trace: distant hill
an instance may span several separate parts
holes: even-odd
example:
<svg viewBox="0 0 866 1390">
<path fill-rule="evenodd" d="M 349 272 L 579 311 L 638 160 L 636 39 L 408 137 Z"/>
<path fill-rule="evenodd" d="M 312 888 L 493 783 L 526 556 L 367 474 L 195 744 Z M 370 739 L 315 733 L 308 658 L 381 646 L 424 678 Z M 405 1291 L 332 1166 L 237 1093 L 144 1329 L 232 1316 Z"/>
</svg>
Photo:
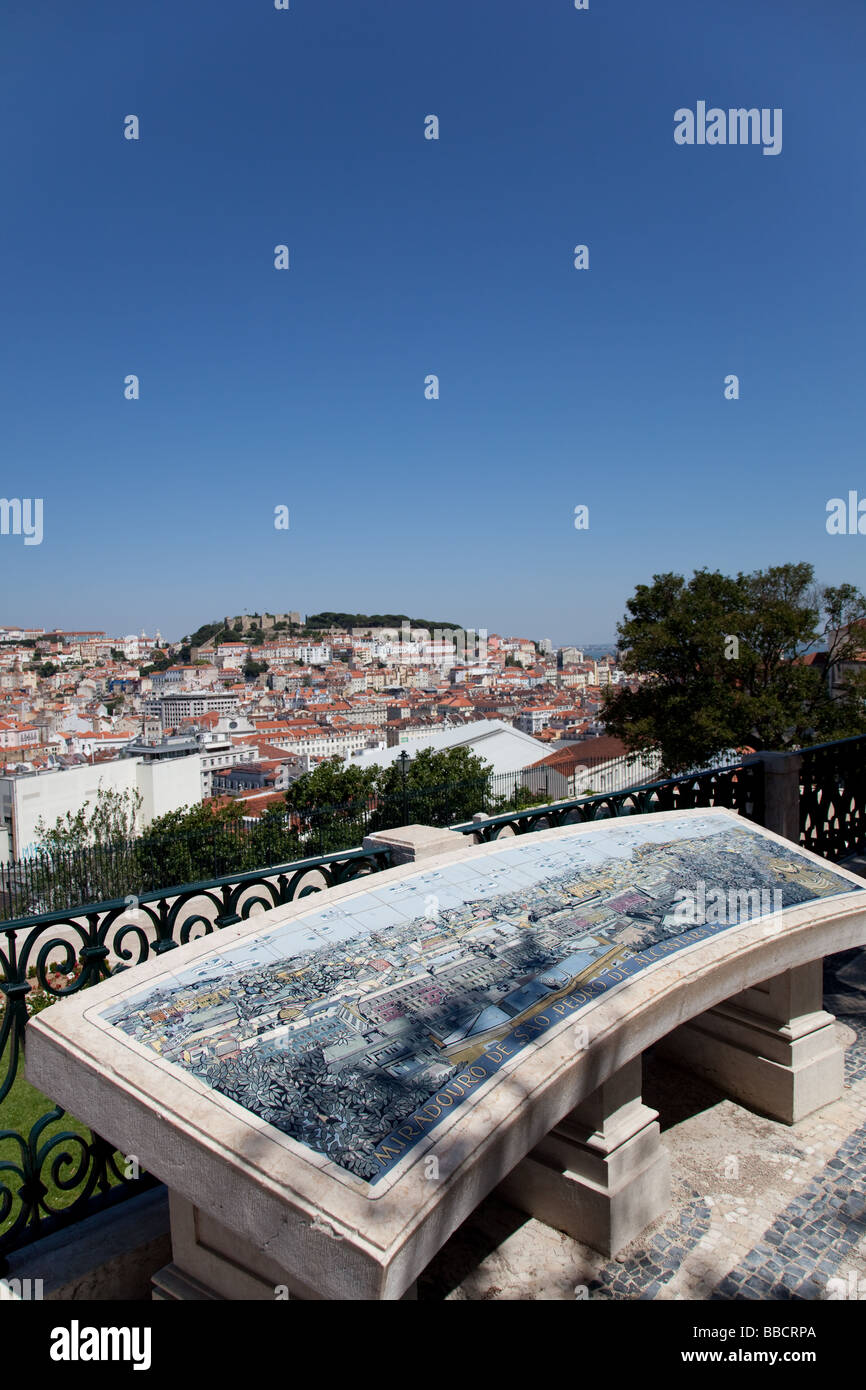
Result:
<svg viewBox="0 0 866 1390">
<path fill-rule="evenodd" d="M 242 618 L 233 619 L 228 626 L 224 621 L 204 624 L 186 639 L 180 649 L 180 660 L 189 661 L 192 650 L 210 650 L 222 641 L 249 639 L 259 643 L 268 635 L 287 630 L 294 636 L 308 635 L 335 627 L 347 630 L 357 627 L 380 627 L 399 628 L 404 621 L 414 628 L 449 630 L 462 630 L 460 624 L 415 618 L 402 614 L 368 614 L 324 611 L 309 616 L 300 624 L 272 620 L 274 615 L 246 615 Z"/>
<path fill-rule="evenodd" d="M 306 617 L 307 628 L 323 628 L 338 627 L 347 630 L 357 627 L 382 627 L 399 628 L 404 621 L 412 627 L 462 630 L 462 625 L 449 621 L 445 622 L 416 618 L 403 614 L 368 614 L 323 611 Z"/>
</svg>

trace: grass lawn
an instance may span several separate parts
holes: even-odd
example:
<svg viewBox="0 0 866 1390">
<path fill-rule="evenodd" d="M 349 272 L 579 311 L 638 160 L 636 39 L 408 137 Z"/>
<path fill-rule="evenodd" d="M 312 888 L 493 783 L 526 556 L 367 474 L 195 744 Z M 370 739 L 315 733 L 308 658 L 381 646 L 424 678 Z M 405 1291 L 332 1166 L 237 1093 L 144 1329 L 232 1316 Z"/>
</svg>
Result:
<svg viewBox="0 0 866 1390">
<path fill-rule="evenodd" d="M 27 1138 L 32 1127 L 39 1118 L 54 1108 L 54 1103 L 24 1080 L 24 1066 L 19 1060 L 19 1070 L 10 1092 L 0 1104 L 0 1130 L 12 1130 Z M 69 1192 L 58 1189 L 51 1176 L 52 1164 L 61 1153 L 68 1152 L 73 1161 L 62 1166 L 61 1175 L 74 1173 L 82 1153 L 78 1144 L 58 1144 L 49 1154 L 41 1171 L 41 1178 L 48 1190 L 45 1200 L 50 1210 L 59 1210 L 70 1205 L 80 1193 L 81 1183 Z M 91 1131 L 67 1113 L 59 1121 L 54 1121 L 43 1130 L 37 1145 L 41 1148 L 55 1136 L 63 1132 L 72 1131 L 87 1140 Z M 6 1231 L 18 1215 L 19 1205 L 14 1198 L 21 1182 L 16 1175 L 0 1169 L 0 1186 L 8 1186 L 13 1194 L 13 1208 L 5 1222 L 0 1223 L 0 1234 Z M 21 1147 L 12 1139 L 0 1140 L 0 1163 L 7 1161 L 19 1167 L 21 1163 Z"/>
</svg>

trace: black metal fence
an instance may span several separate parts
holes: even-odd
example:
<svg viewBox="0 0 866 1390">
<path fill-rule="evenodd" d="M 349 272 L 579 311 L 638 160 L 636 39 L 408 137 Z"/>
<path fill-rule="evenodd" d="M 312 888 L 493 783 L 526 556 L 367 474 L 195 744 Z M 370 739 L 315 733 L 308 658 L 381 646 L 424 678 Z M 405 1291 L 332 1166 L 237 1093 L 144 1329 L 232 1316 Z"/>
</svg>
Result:
<svg viewBox="0 0 866 1390">
<path fill-rule="evenodd" d="M 837 861 L 859 849 L 866 840 L 866 734 L 803 749 L 800 754 L 800 844 L 823 857 Z"/>
<path fill-rule="evenodd" d="M 214 822 L 213 826 L 167 835 L 147 831 L 136 840 L 94 845 L 72 850 L 45 849 L 0 866 L 0 922 L 65 910 L 73 906 L 150 893 L 172 885 L 214 879 L 300 858 L 330 854 L 359 845 L 368 833 L 410 823 L 447 826 L 478 813 L 494 814 L 567 797 L 576 780 L 545 766 L 442 784 L 413 786 L 408 758 L 392 793 L 353 803 L 288 810 L 281 824 L 273 816 L 262 821 Z M 589 792 L 619 789 L 644 776 L 646 764 L 636 757 L 616 761 L 585 758 L 586 771 L 578 776 Z"/>
<path fill-rule="evenodd" d="M 762 823 L 764 816 L 764 780 L 762 764 L 754 761 L 692 773 L 628 788 L 615 792 L 527 807 L 520 811 L 508 811 L 480 820 L 476 819 L 450 827 L 483 843 L 494 840 L 504 833 L 519 834 L 634 814 L 716 807 L 727 807 L 758 823 Z"/>
</svg>

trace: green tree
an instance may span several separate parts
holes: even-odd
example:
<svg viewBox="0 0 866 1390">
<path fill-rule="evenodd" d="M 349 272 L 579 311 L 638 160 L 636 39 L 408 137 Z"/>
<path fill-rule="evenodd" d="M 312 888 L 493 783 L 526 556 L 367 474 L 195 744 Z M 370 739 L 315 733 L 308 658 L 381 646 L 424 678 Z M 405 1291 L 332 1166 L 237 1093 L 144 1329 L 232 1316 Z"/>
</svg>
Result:
<svg viewBox="0 0 866 1390">
<path fill-rule="evenodd" d="M 137 790 L 129 789 L 122 791 L 100 785 L 94 802 L 86 800 L 78 810 L 66 812 L 50 826 L 40 817 L 35 827 L 38 844 L 37 859 L 47 871 L 33 876 L 39 885 L 26 909 L 31 914 L 113 898 L 129 891 L 135 872 L 134 843 L 142 797 Z"/>
<path fill-rule="evenodd" d="M 143 832 L 137 844 L 140 885 L 142 891 L 153 891 L 178 884 L 210 880 L 234 872 L 239 872 L 263 866 L 254 862 L 249 839 L 244 833 L 242 803 L 233 801 L 218 805 L 206 802 L 172 811 L 154 819 Z"/>
<path fill-rule="evenodd" d="M 162 672 L 172 665 L 172 659 L 166 653 L 159 653 L 154 656 L 152 663 L 140 667 L 140 675 L 146 675 L 155 672 Z"/>
<path fill-rule="evenodd" d="M 286 804 L 282 802 L 268 806 L 250 831 L 250 854 L 257 867 L 278 865 L 282 863 L 289 863 L 304 856 L 305 846 L 298 829 L 296 818 L 292 817 Z"/>
<path fill-rule="evenodd" d="M 286 794 L 287 806 L 298 813 L 366 803 L 374 796 L 379 767 L 364 768 L 345 762 L 338 755 L 324 760 L 309 772 L 294 780 Z"/>
<path fill-rule="evenodd" d="M 641 678 L 637 688 L 622 686 L 604 692 L 603 719 L 608 730 L 633 750 L 660 752 L 665 772 L 672 774 L 713 761 L 728 750 L 748 746 L 766 750 L 792 747 L 860 732 L 864 725 L 863 681 L 848 677 L 831 693 L 832 675 L 852 657 L 863 639 L 839 630 L 866 620 L 866 600 L 854 586 L 819 587 L 809 564 L 787 564 L 731 578 L 716 571 L 700 570 L 688 581 L 672 572 L 654 576 L 652 585 L 639 585 L 627 605 L 628 615 L 619 627 L 625 673 Z M 813 663 L 803 659 L 823 645 L 826 653 Z"/>
<path fill-rule="evenodd" d="M 65 851 L 81 849 L 89 846 L 129 841 L 135 837 L 137 820 L 143 799 L 136 789 L 119 790 L 99 785 L 94 803 L 87 799 L 76 812 L 68 811 L 50 826 L 40 817 L 35 826 L 39 847 L 47 851 Z"/>
<path fill-rule="evenodd" d="M 439 751 L 425 749 L 388 765 L 362 768 L 336 757 L 326 760 L 292 784 L 285 799 L 309 853 L 324 853 L 359 845 L 365 833 L 408 823 L 447 825 L 464 820 L 492 804 L 497 810 L 507 799 L 490 798 L 490 765 L 463 747 Z"/>
<path fill-rule="evenodd" d="M 461 625 L 449 621 L 443 622 L 411 617 L 405 614 L 374 614 L 325 611 L 319 613 L 307 615 L 306 626 L 309 630 L 335 628 L 346 630 L 356 627 L 386 627 L 399 628 L 404 621 L 414 628 L 461 630 Z"/>
<path fill-rule="evenodd" d="M 463 746 L 444 750 L 422 749 L 406 759 L 393 762 L 381 770 L 375 783 L 377 829 L 404 824 L 408 815 L 408 823 L 428 824 L 445 826 L 468 819 L 477 812 L 486 809 L 490 799 L 490 775 L 493 768 L 484 760 Z"/>
</svg>

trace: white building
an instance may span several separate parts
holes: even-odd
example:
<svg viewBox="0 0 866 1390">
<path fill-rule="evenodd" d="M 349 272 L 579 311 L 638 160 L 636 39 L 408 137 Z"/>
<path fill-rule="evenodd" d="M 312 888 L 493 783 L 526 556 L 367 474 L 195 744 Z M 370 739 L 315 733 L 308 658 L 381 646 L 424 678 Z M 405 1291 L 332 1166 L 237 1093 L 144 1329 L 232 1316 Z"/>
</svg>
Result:
<svg viewBox="0 0 866 1390">
<path fill-rule="evenodd" d="M 235 744 L 230 736 L 225 734 L 196 731 L 189 734 L 176 735 L 149 742 L 137 739 L 127 744 L 127 757 L 143 759 L 147 763 L 172 761 L 176 759 L 198 754 L 201 772 L 201 800 L 212 796 L 214 775 L 243 763 L 254 763 L 259 757 L 258 747 L 253 744 Z M 243 724 L 250 723 L 244 719 Z"/>
<path fill-rule="evenodd" d="M 328 664 L 331 660 L 331 648 L 327 644 L 315 644 L 299 645 L 295 650 L 295 657 L 306 665 L 317 665 Z"/>
<path fill-rule="evenodd" d="M 465 747 L 491 764 L 494 775 L 518 771 L 537 761 L 549 751 L 545 744 L 499 720 L 479 720 L 449 729 L 428 733 L 427 738 L 414 740 L 408 749 L 397 745 L 385 750 L 366 750 L 352 757 L 351 763 L 365 768 L 376 764 L 387 765 L 399 759 L 403 751 L 414 753 L 425 747 L 440 751 L 457 747 Z"/>
<path fill-rule="evenodd" d="M 230 739 L 215 739 L 202 743 L 201 761 L 201 791 L 203 799 L 212 796 L 214 775 L 244 763 L 251 763 L 258 760 L 259 752 L 256 745 L 234 745 Z"/>
<path fill-rule="evenodd" d="M 283 733 L 277 732 L 267 736 L 269 742 L 275 747 L 300 755 L 304 754 L 319 758 L 350 755 L 365 748 L 371 735 L 366 729 L 336 726 L 318 726 L 314 729 Z"/>
<path fill-rule="evenodd" d="M 555 706 L 529 706 L 521 711 L 516 722 L 516 727 L 526 733 L 534 735 L 549 726 L 558 711 Z"/>
<path fill-rule="evenodd" d="M 38 847 L 36 824 L 41 819 L 49 827 L 68 812 L 76 813 L 88 800 L 93 806 L 100 786 L 121 792 L 138 790 L 143 799 L 138 818 L 140 829 L 167 812 L 198 804 L 201 799 L 201 774 L 200 755 L 193 754 L 179 759 L 148 763 L 140 758 L 130 758 L 97 764 L 0 777 L 0 857 L 19 858 Z"/>
<path fill-rule="evenodd" d="M 221 715 L 228 715 L 238 710 L 238 701 L 236 696 L 228 693 L 194 692 L 175 691 L 169 694 L 148 698 L 145 702 L 145 713 L 158 715 L 162 728 L 175 728 L 184 720 L 197 718 L 205 714 L 214 713 Z"/>
</svg>

